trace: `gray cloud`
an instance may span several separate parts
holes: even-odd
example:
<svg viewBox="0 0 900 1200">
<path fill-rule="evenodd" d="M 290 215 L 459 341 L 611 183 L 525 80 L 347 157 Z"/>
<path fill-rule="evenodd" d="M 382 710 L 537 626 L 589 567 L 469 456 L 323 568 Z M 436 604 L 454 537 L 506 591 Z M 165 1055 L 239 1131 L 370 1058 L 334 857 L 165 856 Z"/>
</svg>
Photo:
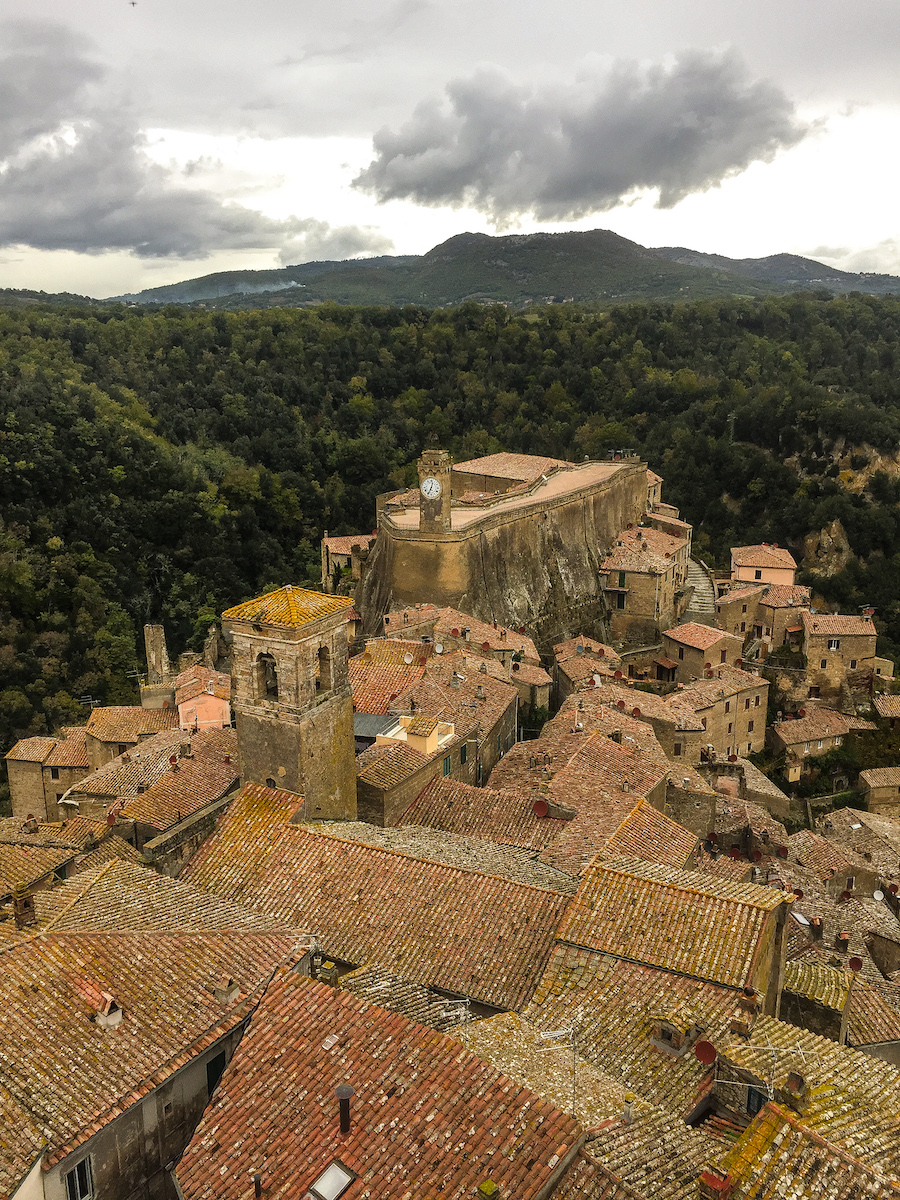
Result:
<svg viewBox="0 0 900 1200">
<path fill-rule="evenodd" d="M 374 54 L 383 42 L 397 32 L 410 18 L 431 7 L 431 0 L 397 0 L 385 13 L 371 17 L 356 18 L 345 24 L 330 36 L 310 41 L 299 56 L 286 58 L 279 61 L 277 66 L 293 66 L 307 64 L 317 59 L 352 60 Z"/>
<path fill-rule="evenodd" d="M 570 82 L 524 86 L 496 66 L 483 66 L 467 79 L 456 79 L 446 86 L 447 102 L 435 98 L 418 104 L 411 119 L 396 132 L 384 128 L 374 138 L 375 158 L 353 183 L 384 201 L 403 198 L 427 205 L 475 206 L 501 225 L 520 214 L 532 213 L 540 220 L 570 219 L 615 208 L 633 189 L 659 189 L 659 207 L 672 207 L 691 193 L 707 190 L 758 160 L 770 161 L 779 150 L 799 142 L 809 130 L 795 116 L 793 103 L 772 83 L 751 80 L 736 55 L 693 52 L 678 54 L 672 66 L 641 67 L 632 62 L 619 62 L 608 71 L 589 61 Z"/>
<path fill-rule="evenodd" d="M 153 162 L 146 154 L 137 123 L 128 106 L 103 90 L 104 71 L 92 60 L 86 44 L 61 26 L 16 23 L 0 27 L 0 208 L 0 244 L 91 253 L 125 249 L 140 257 L 202 258 L 219 249 L 277 249 L 293 262 L 320 256 L 325 248 L 343 257 L 382 251 L 392 245 L 376 230 L 352 226 L 337 228 L 311 218 L 276 220 L 238 204 L 230 204 L 209 190 L 185 185 L 184 177 Z"/>
</svg>

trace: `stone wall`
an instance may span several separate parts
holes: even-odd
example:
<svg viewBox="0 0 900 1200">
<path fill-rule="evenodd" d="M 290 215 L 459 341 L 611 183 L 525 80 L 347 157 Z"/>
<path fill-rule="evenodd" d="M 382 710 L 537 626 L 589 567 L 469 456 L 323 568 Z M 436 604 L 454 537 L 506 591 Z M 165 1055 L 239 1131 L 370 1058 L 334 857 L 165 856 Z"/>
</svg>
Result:
<svg viewBox="0 0 900 1200">
<path fill-rule="evenodd" d="M 144 844 L 141 849 L 145 858 L 149 860 L 157 871 L 172 878 L 177 877 L 183 867 L 192 855 L 215 829 L 221 816 L 233 797 L 233 792 L 212 804 L 204 807 Z"/>
<path fill-rule="evenodd" d="M 24 818 L 32 814 L 40 820 L 55 819 L 49 817 L 46 809 L 44 785 L 41 764 L 37 762 L 7 760 L 7 767 L 13 816 Z"/>
</svg>

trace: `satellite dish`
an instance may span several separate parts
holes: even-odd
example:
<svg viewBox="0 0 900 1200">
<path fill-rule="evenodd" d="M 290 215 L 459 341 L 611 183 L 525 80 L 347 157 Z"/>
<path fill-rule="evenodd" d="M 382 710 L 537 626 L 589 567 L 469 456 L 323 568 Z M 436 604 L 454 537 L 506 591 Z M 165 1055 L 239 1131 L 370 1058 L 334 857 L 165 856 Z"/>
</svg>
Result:
<svg viewBox="0 0 900 1200">
<path fill-rule="evenodd" d="M 413 657 L 412 654 L 407 652 L 403 657 L 403 662 L 407 665 L 412 665 L 413 661 Z"/>
<path fill-rule="evenodd" d="M 640 718 L 641 714 L 641 711 L 639 707 L 634 707 L 632 710 L 632 716 L 636 719 Z"/>
<path fill-rule="evenodd" d="M 444 649 L 443 644 L 437 642 L 434 647 L 435 653 L 439 655 L 442 654 Z"/>
<path fill-rule="evenodd" d="M 804 895 L 803 890 L 796 886 L 793 890 L 793 894 L 799 899 L 803 899 Z"/>
<path fill-rule="evenodd" d="M 624 710 L 625 706 L 625 702 L 624 700 L 621 700 L 617 701 L 617 706 L 620 710 Z"/>
<path fill-rule="evenodd" d="M 533 807 L 534 815 L 540 818 L 548 817 L 549 807 L 546 800 L 539 799 L 534 802 Z"/>
<path fill-rule="evenodd" d="M 851 971 L 858 972 L 863 967 L 863 960 L 857 956 L 851 956 L 848 961 L 848 965 Z"/>
<path fill-rule="evenodd" d="M 716 1060 L 717 1056 L 717 1052 L 713 1044 L 706 1040 L 699 1040 L 694 1047 L 694 1054 L 697 1059 L 705 1065 L 712 1065 Z"/>
<path fill-rule="evenodd" d="M 576 654 L 581 655 L 585 652 L 585 647 L 581 644 L 577 644 L 576 647 Z"/>
<path fill-rule="evenodd" d="M 873 894 L 873 899 L 879 902 L 884 901 L 884 893 L 880 890 L 876 890 Z"/>
</svg>

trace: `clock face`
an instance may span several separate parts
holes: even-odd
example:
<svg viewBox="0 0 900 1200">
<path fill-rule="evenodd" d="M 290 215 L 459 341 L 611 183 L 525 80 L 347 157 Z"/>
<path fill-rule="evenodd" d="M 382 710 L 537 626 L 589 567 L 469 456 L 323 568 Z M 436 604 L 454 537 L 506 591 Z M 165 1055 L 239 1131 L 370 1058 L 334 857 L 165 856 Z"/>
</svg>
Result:
<svg viewBox="0 0 900 1200">
<path fill-rule="evenodd" d="M 439 480 L 433 477 L 428 477 L 421 482 L 421 493 L 426 499 L 433 500 L 440 496 L 442 488 Z"/>
</svg>

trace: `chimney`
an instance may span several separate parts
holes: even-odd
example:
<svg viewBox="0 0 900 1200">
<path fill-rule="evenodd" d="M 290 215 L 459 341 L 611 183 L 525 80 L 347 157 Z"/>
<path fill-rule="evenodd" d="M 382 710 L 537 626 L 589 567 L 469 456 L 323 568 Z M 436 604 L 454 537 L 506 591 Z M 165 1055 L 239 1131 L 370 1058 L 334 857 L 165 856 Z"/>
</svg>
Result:
<svg viewBox="0 0 900 1200">
<path fill-rule="evenodd" d="M 23 823 L 22 829 L 24 833 L 35 834 L 39 831 L 39 824 L 34 814 L 29 813 Z"/>
<path fill-rule="evenodd" d="M 750 1013 L 755 1013 L 758 1009 L 758 999 L 755 991 L 752 987 L 746 986 L 742 990 L 739 1001 L 741 1008 Z"/>
<path fill-rule="evenodd" d="M 110 993 L 101 991 L 99 1004 L 95 1019 L 97 1024 L 104 1028 L 110 1029 L 118 1027 L 122 1022 L 124 1014 L 122 1009 Z"/>
<path fill-rule="evenodd" d="M 459 689 L 461 681 L 461 677 L 454 671 L 448 682 L 449 686 L 454 688 Z"/>
<path fill-rule="evenodd" d="M 476 699 L 480 700 L 484 700 L 486 697 L 485 691 L 483 685 L 479 684 L 476 689 Z"/>
<path fill-rule="evenodd" d="M 349 1134 L 351 1126 L 350 1113 L 350 1100 L 354 1094 L 354 1088 L 348 1084 L 340 1084 L 335 1088 L 335 1093 L 339 1101 L 340 1133 L 343 1135 Z"/>
<path fill-rule="evenodd" d="M 849 946 L 850 934 L 846 931 L 840 931 L 836 937 L 835 942 L 835 947 L 839 952 L 844 953 L 848 952 Z"/>
<path fill-rule="evenodd" d="M 730 1175 L 724 1173 L 716 1167 L 710 1166 L 702 1172 L 699 1179 L 698 1194 L 699 1200 L 729 1200 L 732 1193 L 733 1181 Z"/>
<path fill-rule="evenodd" d="M 240 990 L 239 984 L 235 982 L 233 978 L 229 977 L 223 977 L 216 982 L 212 988 L 212 993 L 215 999 L 221 1003 L 229 1003 L 238 997 Z"/>
<path fill-rule="evenodd" d="M 821 940 L 823 932 L 822 919 L 815 917 L 810 920 L 810 935 L 812 940 Z"/>
<path fill-rule="evenodd" d="M 186 758 L 191 758 L 192 754 L 191 743 L 188 741 L 180 744 L 179 747 L 179 757 Z"/>
<path fill-rule="evenodd" d="M 16 926 L 20 929 L 35 924 L 36 920 L 35 908 L 33 895 L 24 887 L 18 886 L 13 889 L 12 898 L 13 910 Z"/>
<path fill-rule="evenodd" d="M 634 1105 L 636 1097 L 631 1093 L 626 1093 L 624 1100 L 622 1119 L 627 1124 L 631 1124 L 634 1116 Z"/>
<path fill-rule="evenodd" d="M 262 1195 L 261 1176 L 260 1172 L 256 1171 L 252 1171 L 250 1172 L 253 1183 L 255 1200 L 260 1200 Z"/>
</svg>

